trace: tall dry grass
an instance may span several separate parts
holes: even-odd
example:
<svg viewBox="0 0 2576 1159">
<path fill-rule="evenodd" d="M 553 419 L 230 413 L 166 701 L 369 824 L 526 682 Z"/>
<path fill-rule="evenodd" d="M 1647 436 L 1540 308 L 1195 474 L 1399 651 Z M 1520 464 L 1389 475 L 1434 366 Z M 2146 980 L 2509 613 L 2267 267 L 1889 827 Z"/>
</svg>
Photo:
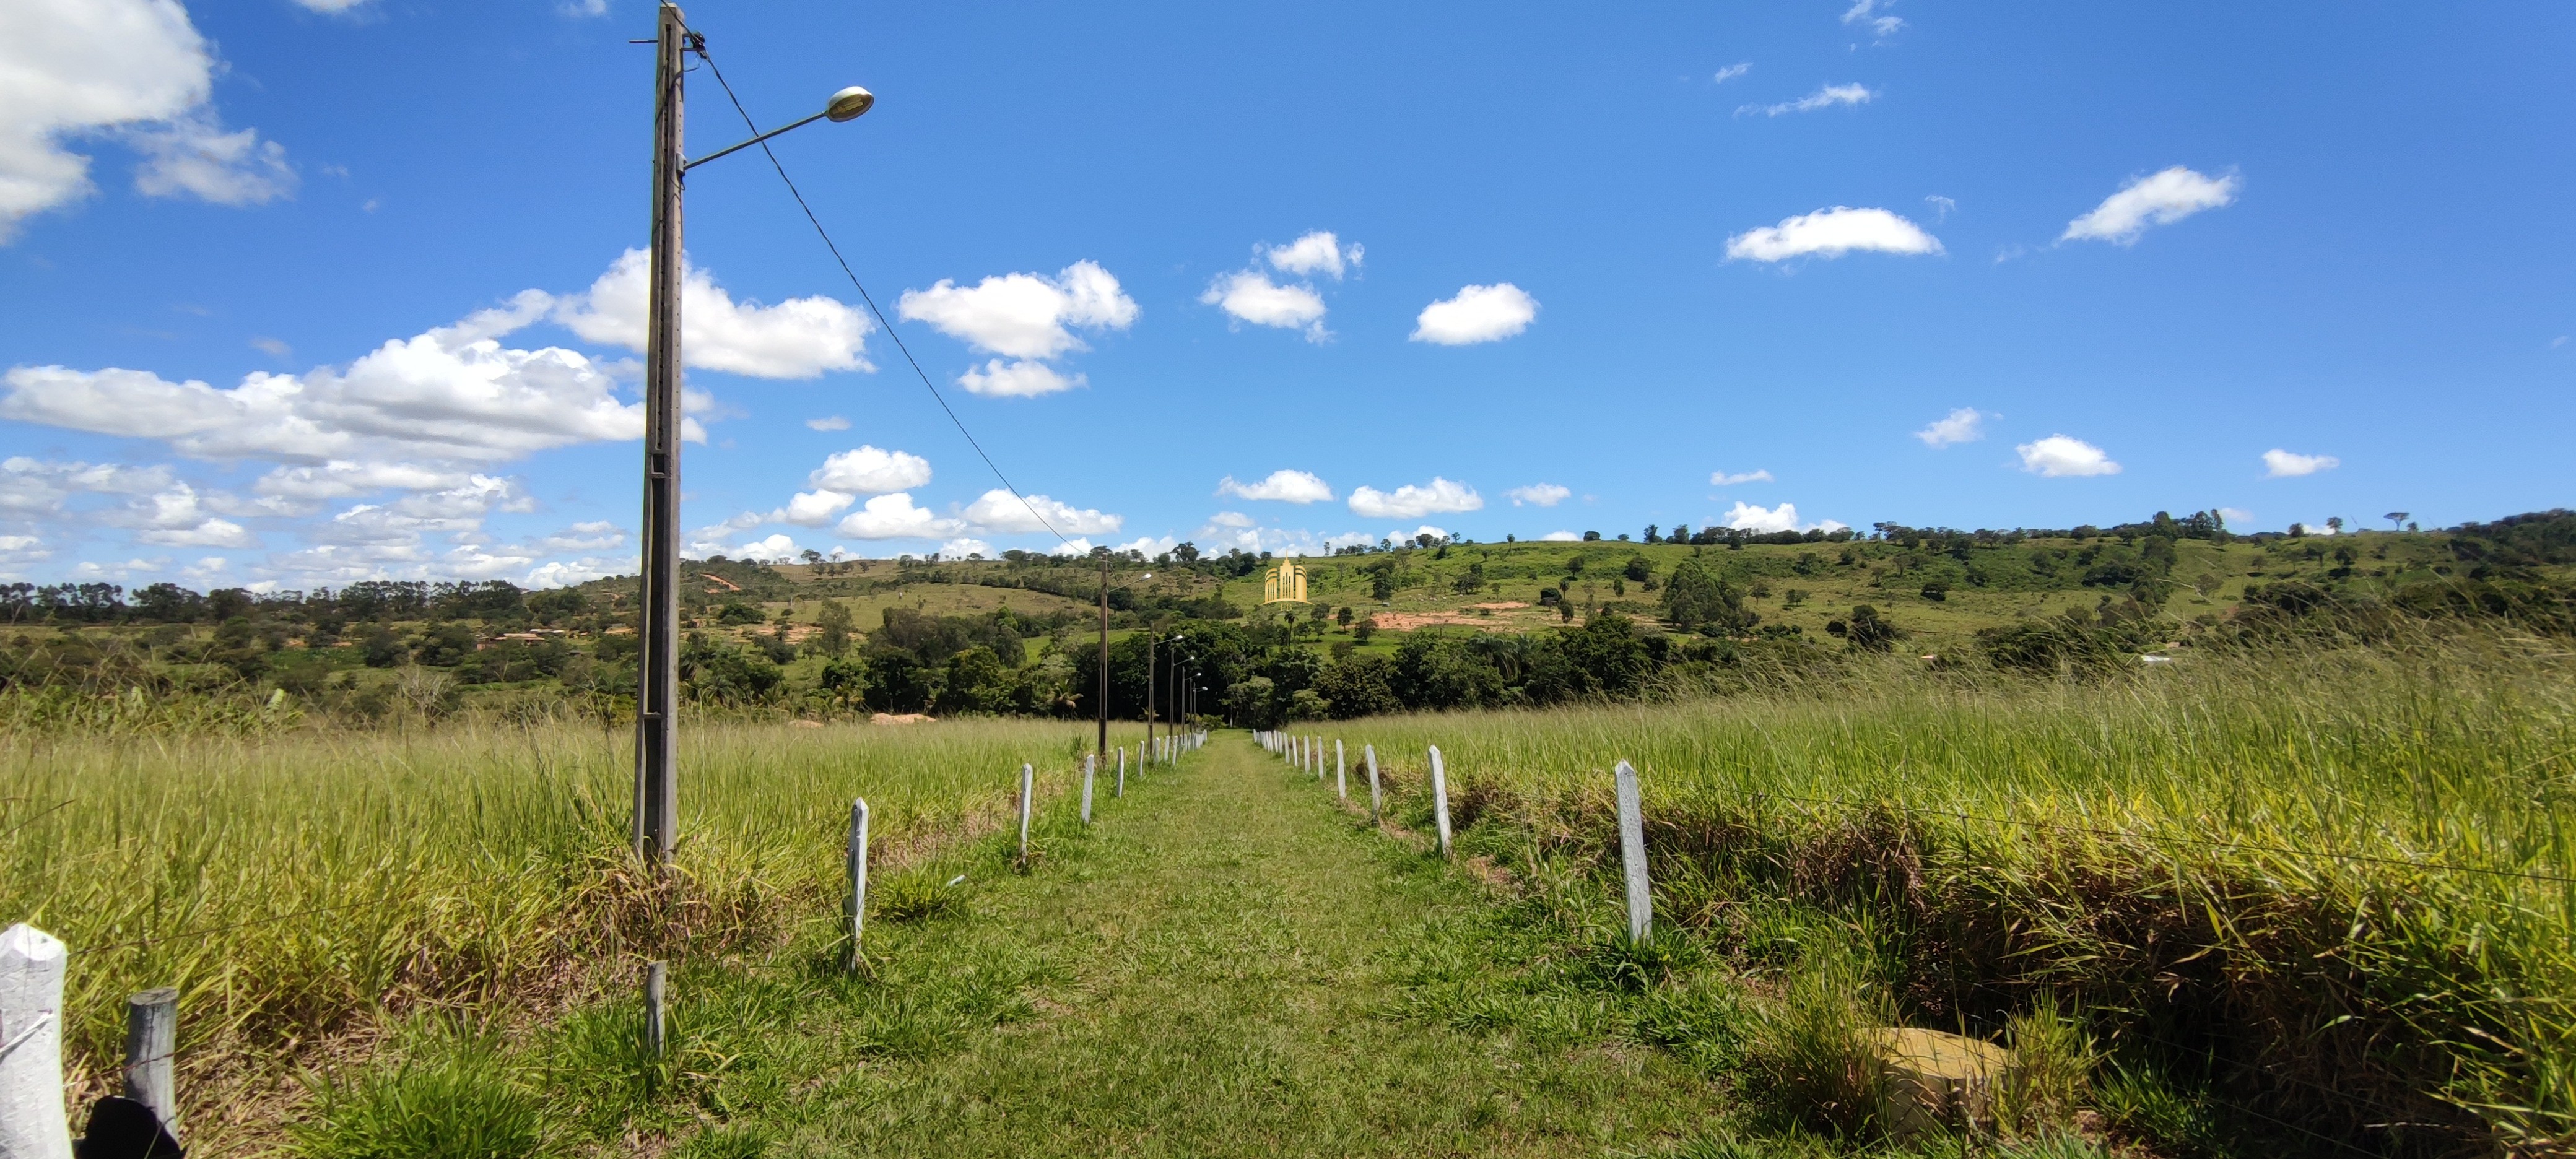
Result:
<svg viewBox="0 0 2576 1159">
<path fill-rule="evenodd" d="M 123 996 L 156 985 L 180 989 L 182 1087 L 217 1103 L 336 1052 L 360 1049 L 372 1031 L 424 1008 L 502 1020 L 578 1001 L 645 958 L 759 952 L 838 912 L 847 814 L 853 796 L 869 799 L 877 864 L 891 869 L 1003 823 L 1023 760 L 1037 764 L 1043 796 L 1065 789 L 1090 733 L 1057 721 L 950 722 L 907 728 L 700 723 L 682 733 L 680 877 L 666 884 L 641 874 L 628 851 L 633 761 L 629 732 L 573 723 L 474 723 L 360 733 L 296 727 L 267 735 L 157 728 L 88 736 L 49 729 L 0 736 L 0 922 L 29 921 L 63 938 L 73 950 L 65 1014 L 77 1087 L 102 1088 L 121 1052 Z"/>
<path fill-rule="evenodd" d="M 1793 691 L 1661 705 L 1391 718 L 1351 726 L 1418 792 L 1425 746 L 1442 747 L 1461 825 L 1480 821 L 1537 851 L 1614 863 L 1609 765 L 1624 757 L 1641 770 L 1661 915 L 1742 945 L 1776 902 L 1823 908 L 1867 934 L 1909 1019 L 1999 1032 L 2014 1012 L 2057 998 L 2088 1011 L 2107 1048 L 2214 1067 L 2220 1093 L 2258 1115 L 2378 1150 L 2500 1145 L 2537 1152 L 2568 1146 L 2576 1124 L 2576 676 L 2563 644 L 2483 634 L 2377 648 L 2206 655 L 2100 684 L 2065 684 L 1925 671 L 1909 662 L 1857 666 L 1827 694 Z"/>
</svg>

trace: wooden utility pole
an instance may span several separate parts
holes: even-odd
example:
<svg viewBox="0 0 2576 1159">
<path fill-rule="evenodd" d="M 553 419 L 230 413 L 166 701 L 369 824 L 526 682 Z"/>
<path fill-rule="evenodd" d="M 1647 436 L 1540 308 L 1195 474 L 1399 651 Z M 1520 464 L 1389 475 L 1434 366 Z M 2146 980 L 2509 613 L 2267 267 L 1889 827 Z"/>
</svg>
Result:
<svg viewBox="0 0 2576 1159">
<path fill-rule="evenodd" d="M 666 2 L 659 7 L 655 88 L 648 326 L 645 373 L 644 469 L 640 591 L 638 731 L 633 838 L 639 860 L 666 867 L 673 857 L 677 827 L 676 782 L 677 602 L 680 500 L 682 207 L 685 160 L 683 128 L 684 63 L 692 35 L 678 6 Z"/>
<path fill-rule="evenodd" d="M 1098 724 L 1096 751 L 1105 758 L 1108 725 L 1110 681 L 1109 674 L 1109 609 L 1107 601 L 1108 557 L 1100 556 L 1099 607 L 1099 658 L 1098 685 L 1096 701 Z"/>
</svg>

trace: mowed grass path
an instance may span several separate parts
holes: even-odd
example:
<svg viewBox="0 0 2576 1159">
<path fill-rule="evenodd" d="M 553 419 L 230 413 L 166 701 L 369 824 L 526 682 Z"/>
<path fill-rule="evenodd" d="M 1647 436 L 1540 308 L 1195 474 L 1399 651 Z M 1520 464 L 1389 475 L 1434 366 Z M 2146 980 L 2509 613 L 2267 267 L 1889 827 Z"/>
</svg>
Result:
<svg viewBox="0 0 2576 1159">
<path fill-rule="evenodd" d="M 1709 1082 L 1654 1048 L 1574 1037 L 1533 1043 L 1511 1033 L 1471 1034 L 1404 1013 L 1407 982 L 1493 967 L 1477 949 L 1497 919 L 1490 902 L 1437 861 L 1375 832 L 1238 735 L 1222 735 L 1205 751 L 1104 809 L 1091 833 L 1056 845 L 1031 874 L 987 887 L 970 916 L 904 929 L 888 960 L 887 996 L 947 969 L 1020 976 L 1025 1016 L 972 1029 L 952 1048 L 870 1063 L 788 1108 L 766 1135 L 768 1155 L 1578 1155 L 1667 1150 L 1715 1125 L 1718 1095 Z M 806 1022 L 794 1034 L 836 1033 Z"/>
</svg>

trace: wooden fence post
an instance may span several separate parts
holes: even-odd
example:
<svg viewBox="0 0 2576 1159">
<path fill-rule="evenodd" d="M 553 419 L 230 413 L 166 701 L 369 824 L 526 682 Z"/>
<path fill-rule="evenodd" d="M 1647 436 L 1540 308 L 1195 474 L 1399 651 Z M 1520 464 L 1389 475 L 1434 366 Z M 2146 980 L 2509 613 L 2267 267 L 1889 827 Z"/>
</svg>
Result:
<svg viewBox="0 0 2576 1159">
<path fill-rule="evenodd" d="M 0 1155 L 13 1159 L 71 1159 L 72 1149 L 61 1068 L 61 1004 L 67 956 L 63 942 L 36 928 L 21 922 L 0 933 Z"/>
<path fill-rule="evenodd" d="M 1085 753 L 1083 761 L 1083 777 L 1081 799 L 1081 815 L 1083 823 L 1087 826 L 1092 822 L 1094 783 L 1094 754 Z"/>
<path fill-rule="evenodd" d="M 667 991 L 667 964 L 662 961 L 648 962 L 645 984 L 645 1046 L 648 1054 L 657 1059 L 665 1056 L 667 1049 L 666 999 Z"/>
<path fill-rule="evenodd" d="M 1019 857 L 1023 865 L 1027 863 L 1033 792 L 1033 766 L 1024 762 L 1019 795 Z"/>
<path fill-rule="evenodd" d="M 1643 942 L 1652 931 L 1652 906 L 1647 857 L 1642 830 L 1641 799 L 1636 772 L 1628 762 L 1621 760 L 1615 765 L 1614 778 L 1626 898 L 1629 937 L 1632 943 Z"/>
<path fill-rule="evenodd" d="M 1373 824 L 1381 818 L 1382 800 L 1378 770 L 1373 744 L 1364 745 L 1363 758 L 1367 773 L 1370 793 L 1370 813 Z"/>
<path fill-rule="evenodd" d="M 1334 742 L 1334 763 L 1337 798 L 1345 803 L 1348 798 L 1345 754 L 1343 742 L 1337 737 Z"/>
<path fill-rule="evenodd" d="M 1433 745 L 1428 751 L 1440 855 L 1445 858 L 1450 855 L 1452 838 L 1443 759 L 1439 749 Z"/>
<path fill-rule="evenodd" d="M 866 902 L 870 809 L 863 798 L 855 798 L 851 811 L 846 856 L 846 868 L 849 887 L 846 914 L 851 941 L 851 966 L 854 971 L 862 960 L 861 951 Z"/>
<path fill-rule="evenodd" d="M 175 1141 L 181 1133 L 175 1090 L 174 1063 L 178 990 L 164 987 L 129 995 L 123 1079 L 125 1097 L 149 1107 Z"/>
</svg>

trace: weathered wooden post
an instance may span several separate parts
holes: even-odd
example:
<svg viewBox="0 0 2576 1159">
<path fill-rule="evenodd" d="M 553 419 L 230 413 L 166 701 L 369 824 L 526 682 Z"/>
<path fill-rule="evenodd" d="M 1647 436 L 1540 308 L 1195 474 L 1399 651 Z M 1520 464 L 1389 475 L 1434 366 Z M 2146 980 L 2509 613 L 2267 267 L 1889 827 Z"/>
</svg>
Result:
<svg viewBox="0 0 2576 1159">
<path fill-rule="evenodd" d="M 860 963 L 867 888 L 869 807 L 863 798 L 856 798 L 851 810 L 846 855 L 846 867 L 848 886 L 846 919 L 851 940 L 850 968 L 856 969 Z"/>
<path fill-rule="evenodd" d="M 1367 773 L 1371 800 L 1370 813 L 1373 824 L 1380 819 L 1382 807 L 1382 799 L 1377 761 L 1375 756 L 1373 744 L 1364 745 L 1363 758 Z"/>
<path fill-rule="evenodd" d="M 1024 762 L 1019 795 L 1019 859 L 1023 864 L 1027 863 L 1033 792 L 1033 766 Z"/>
<path fill-rule="evenodd" d="M 1440 750 L 1433 745 L 1428 752 L 1440 856 L 1445 858 L 1450 855 L 1452 838 L 1443 760 Z"/>
<path fill-rule="evenodd" d="M 129 995 L 123 1079 L 125 1097 L 150 1108 L 174 1140 L 181 1135 L 174 1076 L 175 1033 L 179 991 L 164 987 Z"/>
<path fill-rule="evenodd" d="M 1334 742 L 1334 763 L 1337 798 L 1346 803 L 1348 797 L 1344 743 L 1337 737 Z"/>
<path fill-rule="evenodd" d="M 666 997 L 667 993 L 667 964 L 662 961 L 648 962 L 645 986 L 645 1044 L 647 1053 L 658 1060 L 667 1053 Z"/>
<path fill-rule="evenodd" d="M 1632 943 L 1643 942 L 1651 932 L 1652 908 L 1647 856 L 1642 830 L 1641 798 L 1635 769 L 1622 759 L 1615 766 L 1614 777 L 1623 870 L 1624 874 L 1629 936 Z"/>
<path fill-rule="evenodd" d="M 1094 783 L 1094 754 L 1085 753 L 1083 763 L 1083 777 L 1081 799 L 1081 821 L 1087 826 L 1092 822 Z"/>
<path fill-rule="evenodd" d="M 21 922 L 0 933 L 0 1155 L 12 1159 L 71 1159 L 73 1153 L 61 1069 L 61 1003 L 67 956 L 63 942 L 36 928 Z"/>
</svg>

